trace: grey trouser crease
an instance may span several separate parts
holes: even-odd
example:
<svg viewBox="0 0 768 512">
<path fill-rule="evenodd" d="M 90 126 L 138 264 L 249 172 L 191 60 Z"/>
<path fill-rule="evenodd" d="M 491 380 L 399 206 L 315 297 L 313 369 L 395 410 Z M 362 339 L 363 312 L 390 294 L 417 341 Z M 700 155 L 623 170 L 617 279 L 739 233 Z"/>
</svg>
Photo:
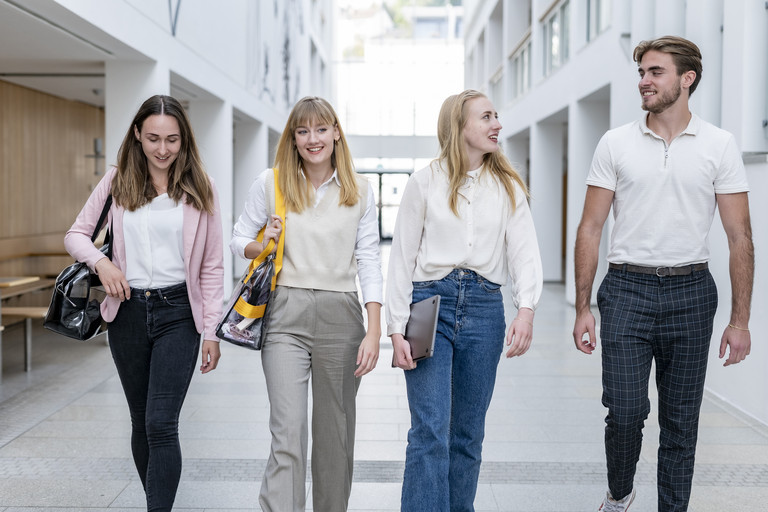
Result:
<svg viewBox="0 0 768 512">
<path fill-rule="evenodd" d="M 313 509 L 319 511 L 346 511 L 352 482 L 356 413 L 355 401 L 360 379 L 354 377 L 358 347 L 365 334 L 361 306 L 356 292 L 336 292 L 278 286 L 271 300 L 269 327 L 262 353 L 262 361 L 270 404 L 271 451 L 264 474 L 259 500 L 263 510 L 273 512 L 304 511 L 306 503 L 306 481 L 308 436 L 308 390 L 311 375 L 312 389 L 312 481 Z"/>
</svg>

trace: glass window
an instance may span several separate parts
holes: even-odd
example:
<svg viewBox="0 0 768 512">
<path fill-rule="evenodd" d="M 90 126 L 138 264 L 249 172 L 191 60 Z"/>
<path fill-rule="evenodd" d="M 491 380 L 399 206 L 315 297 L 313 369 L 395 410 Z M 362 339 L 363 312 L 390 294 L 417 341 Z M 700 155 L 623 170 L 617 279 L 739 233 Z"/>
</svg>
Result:
<svg viewBox="0 0 768 512">
<path fill-rule="evenodd" d="M 564 1 L 556 8 L 552 12 L 549 17 L 544 20 L 544 70 L 546 76 L 567 62 L 569 57 L 570 19 L 570 6 L 568 1 Z"/>
<path fill-rule="evenodd" d="M 588 40 L 592 40 L 607 29 L 610 25 L 611 13 L 611 4 L 610 0 L 588 0 Z"/>
<path fill-rule="evenodd" d="M 511 86 L 512 84 L 511 99 L 516 98 L 526 93 L 530 87 L 530 63 L 531 43 L 529 39 L 527 43 L 523 44 L 519 50 L 512 56 L 511 69 L 512 75 Z"/>
</svg>

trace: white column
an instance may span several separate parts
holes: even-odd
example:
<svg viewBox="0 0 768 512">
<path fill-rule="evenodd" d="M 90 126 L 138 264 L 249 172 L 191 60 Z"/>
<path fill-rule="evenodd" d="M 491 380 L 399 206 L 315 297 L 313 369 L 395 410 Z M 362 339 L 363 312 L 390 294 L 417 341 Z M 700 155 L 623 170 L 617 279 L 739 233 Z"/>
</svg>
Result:
<svg viewBox="0 0 768 512">
<path fill-rule="evenodd" d="M 561 281 L 563 263 L 562 248 L 563 175 L 564 122 L 540 122 L 531 127 L 531 167 L 530 172 L 531 208 L 541 253 L 545 281 Z"/>
<path fill-rule="evenodd" d="M 763 128 L 763 121 L 768 115 L 768 75 L 765 70 L 768 62 L 768 29 L 768 11 L 763 2 L 729 2 L 724 11 L 724 38 L 722 79 L 723 79 L 722 127 L 734 134 L 742 152 L 768 152 L 768 127 Z"/>
<path fill-rule="evenodd" d="M 656 5 L 654 23 L 654 33 L 644 39 L 650 39 L 670 35 L 679 35 L 685 33 L 685 22 L 686 4 L 692 4 L 684 0 L 655 0 Z"/>
<path fill-rule="evenodd" d="M 569 109 L 568 140 L 568 160 L 569 164 L 567 185 L 566 248 L 565 285 L 567 302 L 575 303 L 574 249 L 577 230 L 582 215 L 586 191 L 586 180 L 596 145 L 609 126 L 609 106 L 607 101 L 578 101 Z M 593 304 L 599 282 L 606 271 L 607 233 L 605 233 L 601 242 L 598 265 L 592 297 Z"/>
<path fill-rule="evenodd" d="M 257 175 L 272 165 L 269 159 L 267 129 L 266 125 L 254 120 L 249 120 L 236 123 L 234 130 L 233 216 L 232 223 L 236 222 L 237 218 L 243 210 L 245 202 L 252 184 Z M 232 255 L 233 261 L 233 277 L 238 278 L 248 265 L 247 261 L 239 257 Z M 231 237 L 231 233 L 225 233 L 225 240 L 227 244 Z M 229 250 L 225 248 L 225 258 L 230 254 Z"/>
<path fill-rule="evenodd" d="M 630 33 L 631 33 L 630 53 L 641 40 L 651 39 L 655 37 L 654 28 L 654 20 L 656 8 L 656 4 L 647 0 L 632 0 L 631 11 Z"/>
<path fill-rule="evenodd" d="M 225 101 L 213 100 L 191 102 L 188 112 L 204 166 L 207 172 L 214 180 L 218 192 L 221 210 L 222 226 L 225 241 L 228 241 L 232 231 L 233 203 L 232 189 L 233 185 L 233 120 L 231 104 Z M 225 255 L 224 261 L 225 297 L 231 291 L 232 275 L 232 259 L 228 257 L 229 249 L 226 244 L 222 249 Z"/>
<path fill-rule="evenodd" d="M 105 142 L 104 146 L 106 166 L 117 164 L 117 156 L 119 148 L 137 111 L 143 102 L 150 97 L 157 94 L 169 94 L 170 86 L 170 73 L 168 67 L 162 64 L 154 62 L 116 61 L 105 61 Z"/>
<path fill-rule="evenodd" d="M 721 124 L 721 108 L 723 65 L 723 38 L 721 30 L 723 22 L 723 0 L 698 0 L 696 9 L 689 9 L 686 14 L 687 18 L 686 23 L 687 30 L 685 37 L 694 42 L 701 50 L 703 61 L 703 67 L 702 78 L 690 101 L 691 110 L 704 119 L 718 126 Z"/>
<path fill-rule="evenodd" d="M 517 134 L 513 137 L 508 138 L 504 142 L 504 151 L 514 168 L 522 178 L 524 182 L 529 183 L 529 174 L 528 164 L 530 153 L 529 133 L 527 131 L 522 134 Z"/>
</svg>

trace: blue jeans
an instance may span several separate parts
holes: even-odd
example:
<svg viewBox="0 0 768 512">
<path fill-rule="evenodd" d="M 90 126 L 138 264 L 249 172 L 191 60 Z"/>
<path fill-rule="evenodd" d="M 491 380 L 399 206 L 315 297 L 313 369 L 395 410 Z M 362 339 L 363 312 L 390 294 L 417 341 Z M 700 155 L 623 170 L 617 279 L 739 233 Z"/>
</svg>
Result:
<svg viewBox="0 0 768 512">
<path fill-rule="evenodd" d="M 603 403 L 607 408 L 605 442 L 609 489 L 613 497 L 620 499 L 631 492 L 637 463 L 641 452 L 643 425 L 651 409 L 648 394 L 651 366 L 655 360 L 660 434 L 659 441 L 657 478 L 659 511 L 682 512 L 687 510 L 691 491 L 700 407 L 702 402 L 708 355 L 718 297 L 714 281 L 708 270 L 696 271 L 687 276 L 660 277 L 611 269 L 603 280 L 597 296 L 601 319 L 603 378 Z"/>
<path fill-rule="evenodd" d="M 504 311 L 500 287 L 469 270 L 455 269 L 440 281 L 414 282 L 413 303 L 433 295 L 441 295 L 441 301 L 434 353 L 433 357 L 419 361 L 416 368 L 405 372 L 411 418 L 401 499 L 401 510 L 418 512 L 475 511 L 473 507 L 480 467 L 486 415 L 495 383 L 496 371 L 503 345 L 505 328 Z"/>
<path fill-rule="evenodd" d="M 157 290 L 131 289 L 131 299 L 122 303 L 114 320 L 109 325 L 109 344 L 128 403 L 132 426 L 131 444 L 134 461 L 146 493 L 148 511 L 171 511 L 181 474 L 182 461 L 178 433 L 179 414 L 196 365 L 200 343 L 200 336 L 195 327 L 185 283 Z"/>
</svg>

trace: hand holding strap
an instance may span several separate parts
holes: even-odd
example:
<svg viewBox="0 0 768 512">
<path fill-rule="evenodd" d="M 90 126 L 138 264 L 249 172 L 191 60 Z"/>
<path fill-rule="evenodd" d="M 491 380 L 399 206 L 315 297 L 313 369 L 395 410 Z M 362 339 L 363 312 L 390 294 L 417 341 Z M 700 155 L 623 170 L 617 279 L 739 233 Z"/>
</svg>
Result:
<svg viewBox="0 0 768 512">
<path fill-rule="evenodd" d="M 273 168 L 274 180 L 275 204 L 275 213 L 283 219 L 283 226 L 277 244 L 277 249 L 274 259 L 274 271 L 271 282 L 270 290 L 275 291 L 277 275 L 282 267 L 283 254 L 285 235 L 285 204 L 283 196 L 278 183 L 278 169 Z M 242 299 L 239 299 L 233 308 L 242 316 L 246 318 L 259 318 L 263 317 L 266 308 L 266 304 L 254 305 L 248 303 Z M 271 254 L 275 247 L 275 243 L 274 239 L 270 239 L 259 255 L 251 261 L 246 277 L 242 282 L 248 282 L 256 268 L 264 262 Z M 262 243 L 266 225 L 260 231 L 256 240 Z"/>
</svg>

